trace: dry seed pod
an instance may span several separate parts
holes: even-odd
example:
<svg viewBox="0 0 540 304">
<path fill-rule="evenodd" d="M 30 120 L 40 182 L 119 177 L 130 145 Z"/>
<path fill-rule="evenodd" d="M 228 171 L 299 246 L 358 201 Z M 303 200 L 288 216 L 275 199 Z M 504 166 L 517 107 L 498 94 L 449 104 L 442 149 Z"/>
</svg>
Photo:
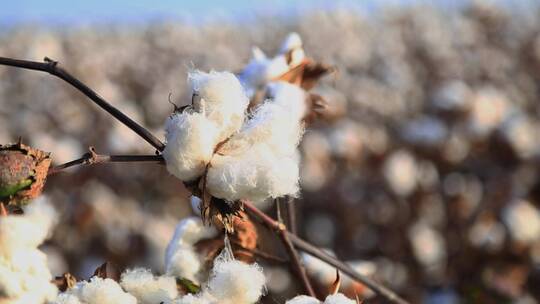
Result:
<svg viewBox="0 0 540 304">
<path fill-rule="evenodd" d="M 40 195 L 44 186 L 51 161 L 49 153 L 40 150 L 34 149 L 19 142 L 19 143 L 0 146 L 0 202 L 13 207 L 19 207 L 27 203 Z"/>
<path fill-rule="evenodd" d="M 239 211 L 237 215 L 233 217 L 232 223 L 234 231 L 229 237 L 233 250 L 233 254 L 235 258 L 246 263 L 250 264 L 254 262 L 253 250 L 257 248 L 258 236 L 256 227 L 244 211 Z M 195 244 L 196 250 L 201 256 L 205 257 L 205 264 L 209 270 L 212 266 L 213 260 L 217 257 L 224 247 L 223 235 L 221 234 L 212 239 L 202 240 Z M 214 224 L 218 229 L 224 229 L 223 223 L 215 219 Z"/>
</svg>

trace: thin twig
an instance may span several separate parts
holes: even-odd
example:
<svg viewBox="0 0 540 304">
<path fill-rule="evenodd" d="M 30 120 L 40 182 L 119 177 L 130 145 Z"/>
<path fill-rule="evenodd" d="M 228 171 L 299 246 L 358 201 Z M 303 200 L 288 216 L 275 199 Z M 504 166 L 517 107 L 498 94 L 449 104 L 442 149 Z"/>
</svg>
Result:
<svg viewBox="0 0 540 304">
<path fill-rule="evenodd" d="M 308 277 L 304 266 L 301 261 L 297 251 L 296 250 L 290 240 L 287 233 L 287 229 L 283 222 L 281 208 L 281 200 L 277 198 L 276 203 L 278 223 L 279 234 L 278 234 L 285 247 L 286 250 L 291 260 L 294 269 L 297 274 L 302 282 L 307 293 L 312 297 L 316 297 L 314 290 Z"/>
<path fill-rule="evenodd" d="M 75 166 L 82 165 L 91 165 L 103 163 L 118 162 L 147 162 L 163 164 L 164 161 L 161 155 L 105 155 L 97 154 L 93 147 L 89 147 L 89 152 L 85 154 L 80 158 L 60 165 L 55 166 L 49 169 L 48 175 L 52 175 L 60 172 L 65 169 Z"/>
<path fill-rule="evenodd" d="M 292 244 L 301 250 L 335 267 L 355 280 L 365 285 L 376 293 L 387 299 L 390 303 L 404 304 L 408 304 L 408 302 L 400 297 L 391 290 L 367 277 L 362 275 L 343 262 L 305 241 L 296 235 L 284 230 L 284 232 L 290 240 Z M 268 227 L 276 231 L 280 231 L 280 224 L 276 221 L 257 208 L 251 203 L 251 202 L 245 201 L 243 203 L 246 210 L 260 220 Z"/>
<path fill-rule="evenodd" d="M 130 118 L 122 112 L 113 106 L 82 82 L 60 67 L 57 62 L 45 57 L 45 62 L 40 62 L 14 59 L 10 58 L 0 57 L 0 65 L 4 65 L 26 69 L 46 72 L 55 76 L 65 81 L 70 84 L 92 100 L 100 107 L 136 133 L 159 151 L 163 151 L 165 145 L 149 131 Z"/>
</svg>

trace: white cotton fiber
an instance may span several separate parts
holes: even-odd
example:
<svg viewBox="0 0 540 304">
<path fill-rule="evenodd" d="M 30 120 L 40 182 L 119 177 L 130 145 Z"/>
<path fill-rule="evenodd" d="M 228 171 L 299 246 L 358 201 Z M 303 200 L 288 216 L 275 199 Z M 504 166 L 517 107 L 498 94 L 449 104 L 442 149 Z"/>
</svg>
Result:
<svg viewBox="0 0 540 304">
<path fill-rule="evenodd" d="M 247 199 L 257 203 L 269 198 L 275 198 L 287 195 L 294 195 L 298 192 L 299 162 L 297 147 L 303 132 L 303 124 L 301 117 L 302 106 L 296 103 L 304 103 L 304 92 L 298 87 L 285 83 L 275 84 L 273 91 L 274 97 L 257 108 L 250 120 L 246 122 L 242 129 L 220 148 L 211 161 L 207 177 L 207 188 L 213 196 L 232 201 Z"/>
<path fill-rule="evenodd" d="M 158 303 L 169 304 L 178 296 L 178 292 L 175 278 L 171 276 L 154 276 L 150 270 L 139 268 L 125 271 L 121 276 L 120 285 L 126 291 L 137 298 L 139 304 L 153 304 Z"/>
<path fill-rule="evenodd" d="M 209 293 L 216 298 L 220 299 L 220 303 L 225 304 L 248 304 L 257 302 L 264 292 L 265 278 L 261 268 L 255 264 L 250 265 L 240 261 L 224 259 L 220 256 L 214 262 L 211 278 L 209 280 L 207 288 Z"/>
<path fill-rule="evenodd" d="M 9 255 L 10 250 L 24 248 L 35 248 L 43 242 L 50 233 L 50 231 L 56 223 L 56 213 L 53 207 L 51 206 L 46 197 L 40 197 L 24 208 L 25 214 L 21 216 L 17 215 L 11 215 L 0 218 L 0 254 L 5 255 Z"/>
<path fill-rule="evenodd" d="M 218 138 L 218 142 L 225 140 L 232 134 L 240 129 L 244 121 L 244 115 L 249 103 L 249 101 L 240 82 L 233 73 L 225 72 L 215 72 L 205 73 L 196 71 L 189 74 L 188 78 L 191 84 L 194 93 L 198 94 L 198 104 L 194 105 L 195 111 L 201 113 L 219 126 L 220 130 Z"/>
<path fill-rule="evenodd" d="M 216 156 L 213 160 L 207 176 L 207 188 L 213 196 L 231 201 L 235 201 L 241 199 L 248 199 L 255 203 L 259 203 L 269 198 L 275 198 L 287 195 L 296 195 L 299 189 L 298 183 L 299 169 L 299 165 L 297 161 L 293 156 L 283 155 L 277 155 L 270 150 L 264 145 L 257 145 L 239 155 L 227 156 Z"/>
<path fill-rule="evenodd" d="M 194 92 L 197 96 L 191 108 L 181 113 L 176 113 L 167 119 L 165 126 L 167 144 L 163 152 L 168 171 L 175 176 L 184 181 L 191 181 L 202 175 L 217 145 L 239 130 L 244 122 L 244 115 L 249 102 L 239 81 L 233 74 L 226 72 L 217 72 L 205 73 L 196 71 L 189 74 L 188 79 Z"/>
<path fill-rule="evenodd" d="M 286 301 L 286 304 L 320 304 L 321 302 L 317 299 L 309 296 L 303 295 L 299 295 L 290 300 Z"/>
<path fill-rule="evenodd" d="M 189 113 L 186 112 L 174 114 L 166 120 L 166 134 L 167 144 L 163 152 L 163 156 L 166 163 L 167 169 L 171 174 L 184 181 L 191 181 L 202 175 L 208 162 L 210 161 L 215 147 L 218 142 L 218 138 L 220 131 L 217 125 L 202 114 L 198 113 Z"/>
<path fill-rule="evenodd" d="M 190 217 L 180 221 L 176 227 L 173 237 L 167 247 L 165 257 L 165 266 L 167 275 L 182 277 L 198 282 L 198 277 L 201 267 L 201 258 L 195 251 L 193 245 L 203 239 L 208 239 L 217 235 L 218 231 L 213 227 L 204 225 L 201 219 L 197 217 Z"/>
<path fill-rule="evenodd" d="M 60 293 L 53 303 L 54 304 L 82 304 L 77 296 L 73 294 L 67 293 Z"/>
<path fill-rule="evenodd" d="M 65 299 L 65 294 L 77 297 L 81 303 L 88 304 L 116 304 L 120 303 L 125 304 L 136 304 L 137 300 L 133 295 L 126 293 L 116 281 L 108 278 L 104 279 L 98 277 L 94 277 L 87 281 L 78 282 L 74 288 L 69 289 L 58 297 L 60 299 Z M 66 303 L 56 301 L 54 304 Z"/>
<path fill-rule="evenodd" d="M 40 303 L 53 300 L 58 292 L 56 286 L 50 283 L 52 276 L 48 268 L 46 255 L 37 248 L 46 238 L 56 221 L 54 210 L 45 197 L 33 201 L 28 207 L 25 207 L 25 215 L 9 215 L 0 217 L 0 302 L 5 303 Z"/>
<path fill-rule="evenodd" d="M 173 304 L 217 304 L 222 302 L 220 302 L 209 294 L 205 292 L 205 293 L 195 295 L 191 294 L 186 295 L 174 301 Z"/>
<path fill-rule="evenodd" d="M 353 300 L 348 298 L 344 295 L 340 293 L 338 293 L 336 294 L 327 296 L 323 304 L 357 304 L 356 301 Z"/>
</svg>

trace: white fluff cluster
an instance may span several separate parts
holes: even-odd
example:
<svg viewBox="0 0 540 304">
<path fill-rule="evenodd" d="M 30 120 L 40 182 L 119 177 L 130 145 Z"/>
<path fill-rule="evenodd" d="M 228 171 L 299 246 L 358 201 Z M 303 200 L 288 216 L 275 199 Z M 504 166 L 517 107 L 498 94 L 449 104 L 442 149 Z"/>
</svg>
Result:
<svg viewBox="0 0 540 304">
<path fill-rule="evenodd" d="M 41 303 L 52 300 L 56 297 L 57 287 L 50 283 L 52 276 L 48 268 L 46 255 L 37 248 L 47 237 L 56 222 L 56 213 L 45 197 L 41 197 L 26 207 L 24 215 L 9 215 L 0 217 L 0 303 Z"/>
<path fill-rule="evenodd" d="M 230 253 L 225 252 L 229 249 L 225 249 L 223 253 L 214 261 L 214 266 L 209 280 L 198 295 L 188 295 L 179 299 L 173 303 L 178 304 L 247 304 L 256 303 L 263 294 L 265 286 L 265 277 L 260 267 L 254 263 L 250 265 L 230 258 Z"/>
<path fill-rule="evenodd" d="M 78 282 L 73 288 L 67 290 L 63 293 L 59 294 L 57 298 L 52 304 L 116 304 L 120 303 L 125 304 L 136 304 L 137 300 L 133 295 L 126 293 L 116 281 L 107 278 L 105 279 L 98 277 L 94 277 L 87 281 Z"/>
<path fill-rule="evenodd" d="M 303 124 L 301 120 L 305 111 L 305 92 L 299 87 L 286 83 L 280 82 L 272 85 L 271 91 L 274 96 L 258 107 L 252 117 L 245 123 L 240 132 L 232 136 L 230 140 L 226 142 L 214 156 L 210 164 L 207 177 L 207 189 L 214 196 L 232 201 L 247 199 L 257 203 L 269 198 L 275 198 L 287 195 L 295 195 L 298 191 L 299 167 L 299 157 L 296 149 L 303 132 Z"/>
<path fill-rule="evenodd" d="M 165 262 L 166 273 L 171 276 L 175 276 L 189 279 L 195 282 L 200 282 L 200 273 L 202 265 L 202 259 L 194 248 L 194 244 L 203 239 L 211 238 L 217 235 L 217 230 L 213 227 L 205 226 L 199 217 L 190 217 L 180 221 L 176 227 L 174 234 L 166 249 Z"/>
<path fill-rule="evenodd" d="M 212 72 L 208 73 L 194 72 L 189 74 L 188 79 L 196 96 L 192 109 L 177 113 L 168 118 L 165 125 L 167 144 L 163 152 L 168 171 L 183 181 L 191 181 L 202 175 L 206 166 L 209 162 L 217 144 L 226 139 L 232 134 L 240 129 L 244 120 L 244 114 L 249 102 L 239 81 L 233 74 L 226 72 Z"/>
<path fill-rule="evenodd" d="M 286 304 L 356 304 L 356 301 L 353 300 L 348 298 L 344 295 L 340 293 L 335 294 L 327 296 L 324 302 L 322 302 L 315 298 L 303 295 L 301 295 L 287 301 Z"/>
<path fill-rule="evenodd" d="M 158 304 L 156 303 L 170 304 L 178 296 L 178 292 L 175 278 L 171 276 L 161 276 L 157 277 L 153 275 L 151 271 L 143 268 L 136 268 L 125 272 L 121 275 L 120 286 L 126 291 L 137 298 L 139 304 Z"/>
<path fill-rule="evenodd" d="M 289 34 L 283 43 L 278 54 L 274 58 L 269 58 L 257 47 L 253 48 L 252 53 L 252 59 L 240 74 L 239 77 L 247 92 L 250 98 L 259 89 L 263 87 L 268 83 L 275 80 L 280 76 L 284 74 L 304 61 L 305 55 L 302 45 L 302 41 L 299 35 L 293 32 Z"/>
</svg>

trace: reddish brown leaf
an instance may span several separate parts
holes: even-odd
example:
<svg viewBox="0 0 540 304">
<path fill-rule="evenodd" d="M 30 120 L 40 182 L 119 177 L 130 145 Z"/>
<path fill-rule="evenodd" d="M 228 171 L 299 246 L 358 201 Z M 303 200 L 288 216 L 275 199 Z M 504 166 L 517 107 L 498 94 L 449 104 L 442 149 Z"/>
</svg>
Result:
<svg viewBox="0 0 540 304">
<path fill-rule="evenodd" d="M 107 278 L 114 279 L 112 280 L 119 281 L 120 279 L 120 272 L 117 266 L 109 262 L 105 262 L 100 266 L 96 269 L 93 275 L 104 279 Z"/>
</svg>

